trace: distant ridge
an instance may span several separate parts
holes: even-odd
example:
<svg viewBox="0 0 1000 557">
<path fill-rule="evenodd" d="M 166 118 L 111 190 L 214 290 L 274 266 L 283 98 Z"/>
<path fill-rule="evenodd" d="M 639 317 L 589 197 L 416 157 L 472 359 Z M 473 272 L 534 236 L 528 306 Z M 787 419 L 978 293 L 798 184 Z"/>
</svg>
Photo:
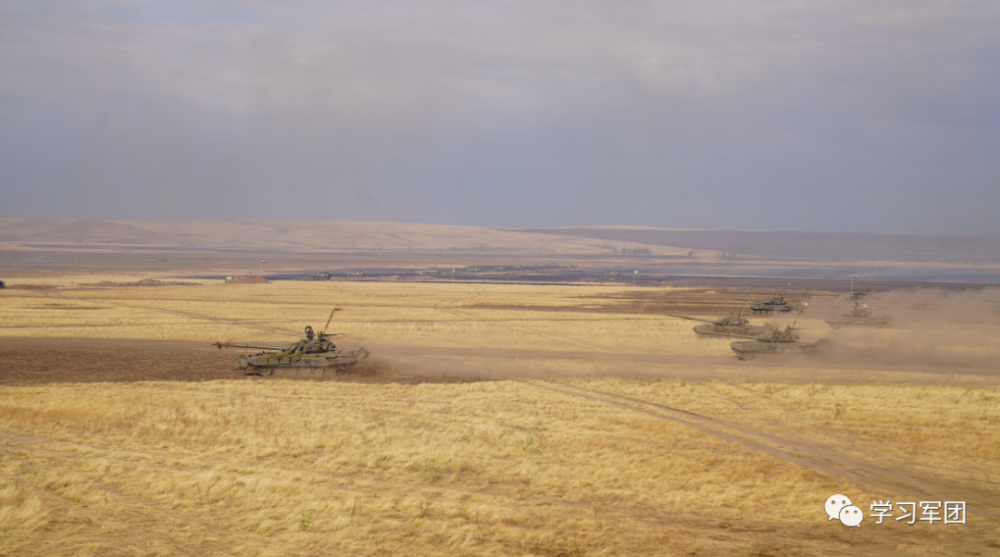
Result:
<svg viewBox="0 0 1000 557">
<path fill-rule="evenodd" d="M 888 234 L 856 232 L 749 231 L 618 226 L 598 226 L 520 229 L 362 221 L 280 221 L 241 219 L 183 222 L 157 221 L 116 221 L 0 216 L 0 242 L 20 244 L 121 245 L 156 247 L 260 249 L 295 252 L 342 250 L 454 250 L 489 253 L 513 253 L 610 254 L 622 248 L 649 248 L 654 255 L 684 257 L 693 249 L 699 259 L 759 261 L 944 263 L 1000 266 L 1000 234 Z"/>
<path fill-rule="evenodd" d="M 872 261 L 938 263 L 1000 264 L 1000 234 L 894 234 L 855 232 L 813 232 L 746 230 L 676 229 L 643 227 L 565 227 L 545 229 L 522 229 L 525 233 L 583 237 L 610 241 L 617 244 L 628 243 L 681 246 L 697 250 L 712 250 L 743 256 L 773 260 L 815 261 L 819 262 Z"/>
<path fill-rule="evenodd" d="M 491 252 L 546 253 L 607 253 L 588 238 L 547 233 L 533 234 L 519 231 L 480 227 L 362 221 L 280 221 L 241 219 L 183 222 L 153 221 L 110 221 L 0 216 L 0 242 L 35 244 L 129 245 L 155 247 L 260 249 L 286 251 L 316 251 L 354 249 L 365 250 L 377 249 L 452 250 Z M 654 247 L 658 255 L 681 255 L 687 251 L 677 247 L 635 245 L 629 247 Z"/>
</svg>

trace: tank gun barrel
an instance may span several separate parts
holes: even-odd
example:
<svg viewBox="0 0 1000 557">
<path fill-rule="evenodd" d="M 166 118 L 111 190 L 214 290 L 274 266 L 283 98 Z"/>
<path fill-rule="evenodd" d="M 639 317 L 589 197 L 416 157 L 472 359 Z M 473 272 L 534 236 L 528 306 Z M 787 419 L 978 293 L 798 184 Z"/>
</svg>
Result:
<svg viewBox="0 0 1000 557">
<path fill-rule="evenodd" d="M 220 348 L 247 348 L 282 351 L 290 348 L 290 345 L 282 346 L 276 346 L 258 345 L 250 344 L 228 343 L 215 342 L 211 344 Z"/>
<path fill-rule="evenodd" d="M 734 333 L 728 333 L 729 336 L 761 341 L 766 342 L 766 337 L 746 335 Z"/>
<path fill-rule="evenodd" d="M 666 314 L 669 316 L 689 320 L 699 321 L 702 322 L 716 324 L 716 320 L 711 320 L 691 317 L 673 314 Z"/>
<path fill-rule="evenodd" d="M 783 304 L 787 303 L 787 298 L 783 295 L 774 295 L 771 299 L 767 300 L 755 300 L 747 298 L 731 298 L 735 300 L 758 304 L 766 304 L 779 303 Z"/>
<path fill-rule="evenodd" d="M 729 332 L 718 332 L 713 336 L 722 337 L 733 337 L 766 342 L 768 337 L 764 333 L 756 335 L 758 336 L 737 333 Z"/>
</svg>

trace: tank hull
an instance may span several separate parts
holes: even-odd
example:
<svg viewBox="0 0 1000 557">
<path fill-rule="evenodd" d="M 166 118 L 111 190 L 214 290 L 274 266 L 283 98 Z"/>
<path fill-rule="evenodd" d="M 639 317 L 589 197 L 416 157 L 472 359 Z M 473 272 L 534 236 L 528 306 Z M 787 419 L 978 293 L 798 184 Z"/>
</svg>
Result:
<svg viewBox="0 0 1000 557">
<path fill-rule="evenodd" d="M 728 326 L 709 324 L 702 324 L 692 328 L 699 338 L 726 338 L 734 335 L 757 336 L 768 333 L 768 329 L 764 327 L 748 325 L 738 326 Z"/>
<path fill-rule="evenodd" d="M 307 354 L 300 357 L 283 353 L 264 353 L 253 356 L 242 356 L 234 361 L 234 368 L 247 371 L 249 375 L 272 376 L 316 377 L 349 372 L 358 362 L 367 358 L 369 352 L 363 347 L 355 351 L 318 354 L 313 355 Z"/>
<path fill-rule="evenodd" d="M 754 314 L 764 314 L 776 312 L 787 312 L 799 309 L 800 305 L 790 305 L 786 304 L 782 305 L 762 304 L 752 304 L 750 308 Z"/>
<path fill-rule="evenodd" d="M 748 360 L 763 357 L 768 357 L 795 354 L 803 354 L 820 352 L 823 349 L 825 342 L 815 343 L 800 343 L 796 342 L 784 343 L 771 343 L 755 341 L 739 341 L 731 343 L 731 348 L 740 360 Z"/>
</svg>

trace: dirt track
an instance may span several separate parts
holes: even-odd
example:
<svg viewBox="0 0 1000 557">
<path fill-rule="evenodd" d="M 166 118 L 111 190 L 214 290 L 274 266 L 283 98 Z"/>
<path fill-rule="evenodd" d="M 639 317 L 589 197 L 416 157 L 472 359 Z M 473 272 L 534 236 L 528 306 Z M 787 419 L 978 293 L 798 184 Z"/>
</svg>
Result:
<svg viewBox="0 0 1000 557">
<path fill-rule="evenodd" d="M 650 364 L 672 364 L 678 366 L 676 374 L 661 368 L 654 375 L 692 380 L 747 380 L 837 383 L 896 383 L 947 384 L 970 381 L 974 377 L 985 384 L 995 384 L 1000 378 L 995 369 L 946 369 L 930 366 L 887 366 L 883 369 L 858 371 L 819 359 L 804 357 L 741 362 L 731 358 L 655 354 L 583 353 L 570 351 L 512 350 L 404 346 L 387 344 L 367 344 L 373 356 L 367 365 L 353 373 L 322 378 L 328 380 L 360 382 L 437 383 L 547 376 L 549 372 L 538 372 L 547 362 L 572 360 L 600 365 L 607 375 L 634 377 L 644 376 L 643 367 Z M 179 341 L 69 339 L 8 337 L 0 339 L 0 384 L 37 384 L 73 382 L 194 381 L 247 379 L 246 373 L 232 369 L 232 363 L 240 350 L 219 350 L 204 343 Z M 455 358 L 463 359 L 468 364 L 455 364 Z"/>
<path fill-rule="evenodd" d="M 199 381 L 260 379 L 233 368 L 233 361 L 241 352 L 237 350 L 220 350 L 201 343 L 177 341 L 68 339 L 21 338 L 1 338 L 0 343 L 0 384 L 21 385 L 68 383 L 155 381 Z M 324 376 L 321 380 L 330 380 L 371 383 L 383 383 L 466 382 L 471 378 L 432 376 L 421 373 L 401 373 L 390 368 L 380 359 L 375 358 L 349 374 Z M 431 350 L 430 355 L 441 353 Z"/>
<path fill-rule="evenodd" d="M 1000 503 L 1000 497 L 984 490 L 940 482 L 934 479 L 909 474 L 900 470 L 898 464 L 887 467 L 878 463 L 878 455 L 866 455 L 860 458 L 845 456 L 843 448 L 851 445 L 850 439 L 845 439 L 836 447 L 799 437 L 786 430 L 780 437 L 736 423 L 731 423 L 721 420 L 635 398 L 568 385 L 545 382 L 527 384 L 569 396 L 581 398 L 610 405 L 628 411 L 639 413 L 692 428 L 702 432 L 793 463 L 838 476 L 844 479 L 874 486 L 891 491 L 912 493 L 931 500 L 935 497 L 944 498 L 946 494 L 958 494 L 970 503 L 970 510 L 1000 523 L 1000 514 L 995 509 Z M 755 409 L 744 408 L 750 418 Z"/>
<path fill-rule="evenodd" d="M 187 342 L 56 339 L 4 338 L 0 347 L 0 384 L 35 384 L 65 382 L 170 381 L 199 381 L 243 378 L 243 373 L 232 369 L 233 354 Z"/>
</svg>

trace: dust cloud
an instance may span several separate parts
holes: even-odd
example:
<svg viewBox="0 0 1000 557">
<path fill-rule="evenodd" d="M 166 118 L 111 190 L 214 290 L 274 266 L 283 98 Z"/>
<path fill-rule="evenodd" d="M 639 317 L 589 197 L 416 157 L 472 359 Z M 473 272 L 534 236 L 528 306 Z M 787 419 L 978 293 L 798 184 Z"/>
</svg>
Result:
<svg viewBox="0 0 1000 557">
<path fill-rule="evenodd" d="M 478 349 L 472 348 L 441 348 L 395 345 L 369 345 L 369 349 L 378 354 L 379 369 L 392 375 L 399 374 L 418 377 L 471 380 L 540 379 L 579 377 L 603 377 L 614 376 L 640 378 L 710 379 L 721 377 L 715 370 L 720 366 L 731 366 L 736 363 L 734 358 L 710 356 L 629 353 Z"/>
<path fill-rule="evenodd" d="M 826 360 L 832 363 L 892 366 L 911 366 L 963 370 L 1000 370 L 1000 290 L 994 288 L 959 291 L 924 288 L 874 294 L 858 303 L 868 309 L 874 318 L 890 318 L 886 327 L 835 327 L 825 336 L 831 343 Z M 820 299 L 810 302 L 809 313 L 825 319 L 848 313 L 853 307 L 852 300 L 839 299 Z"/>
<path fill-rule="evenodd" d="M 857 383 L 880 382 L 939 382 L 991 380 L 1000 376 L 1000 289 L 956 291 L 930 288 L 876 293 L 864 301 L 874 316 L 891 318 L 887 327 L 830 327 L 822 320 L 845 314 L 854 306 L 846 297 L 813 299 L 798 320 L 805 342 L 825 337 L 831 344 L 822 354 L 788 355 L 741 362 L 730 354 L 701 356 L 671 353 L 672 346 L 664 345 L 662 353 L 639 353 L 508 350 L 387 345 L 368 346 L 380 359 L 382 372 L 395 377 L 421 378 L 428 381 L 487 381 L 513 379 L 554 379 L 602 377 L 699 381 L 715 380 L 808 381 Z"/>
</svg>

